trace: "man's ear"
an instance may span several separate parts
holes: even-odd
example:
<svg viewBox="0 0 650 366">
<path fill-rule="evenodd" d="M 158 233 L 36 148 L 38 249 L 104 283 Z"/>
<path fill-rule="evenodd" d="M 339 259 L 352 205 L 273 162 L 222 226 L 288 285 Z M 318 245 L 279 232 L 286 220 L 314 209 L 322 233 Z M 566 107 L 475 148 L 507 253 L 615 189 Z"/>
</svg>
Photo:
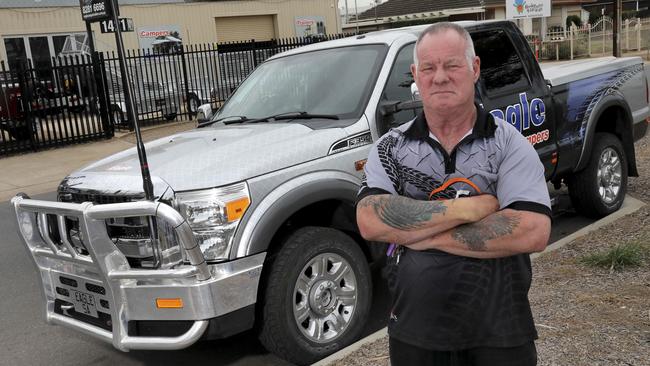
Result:
<svg viewBox="0 0 650 366">
<path fill-rule="evenodd" d="M 474 80 L 475 84 L 478 80 L 480 76 L 480 58 L 477 56 L 475 56 L 472 64 L 473 66 Z"/>
<path fill-rule="evenodd" d="M 415 64 L 411 64 L 410 68 L 413 79 L 414 78 L 415 80 L 416 76 L 417 68 Z"/>
</svg>

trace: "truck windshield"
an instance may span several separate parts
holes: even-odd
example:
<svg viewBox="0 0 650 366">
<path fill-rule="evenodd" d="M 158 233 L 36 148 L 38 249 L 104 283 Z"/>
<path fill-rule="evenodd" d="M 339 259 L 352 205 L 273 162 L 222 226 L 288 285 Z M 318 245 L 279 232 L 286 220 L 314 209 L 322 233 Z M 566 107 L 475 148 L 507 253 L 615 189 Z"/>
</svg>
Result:
<svg viewBox="0 0 650 366">
<path fill-rule="evenodd" d="M 245 116 L 248 120 L 285 113 L 300 112 L 317 115 L 329 115 L 338 117 L 340 126 L 341 120 L 358 119 L 363 112 L 386 52 L 386 45 L 369 45 L 328 49 L 288 56 L 269 61 L 258 67 L 240 86 L 213 118 L 213 120 L 231 116 Z M 301 123 L 313 123 L 304 119 L 294 121 Z M 330 124 L 337 121 L 329 119 Z"/>
</svg>

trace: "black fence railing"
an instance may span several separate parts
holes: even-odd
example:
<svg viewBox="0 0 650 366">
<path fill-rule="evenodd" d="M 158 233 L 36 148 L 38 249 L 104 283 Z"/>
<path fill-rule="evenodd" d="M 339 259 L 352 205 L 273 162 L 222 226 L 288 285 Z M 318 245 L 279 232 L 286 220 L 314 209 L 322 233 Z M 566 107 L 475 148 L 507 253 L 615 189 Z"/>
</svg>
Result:
<svg viewBox="0 0 650 366">
<path fill-rule="evenodd" d="M 88 141 L 113 136 L 113 130 L 109 124 L 102 122 L 100 96 L 102 89 L 96 78 L 101 77 L 89 56 L 54 58 L 48 67 L 35 67 L 29 59 L 19 64 L 18 70 L 8 70 L 4 62 L 0 62 L 0 156 L 8 155 L 13 153 Z"/>
<path fill-rule="evenodd" d="M 47 147 L 112 137 L 115 129 L 133 129 L 133 124 L 128 117 L 124 89 L 127 85 L 131 88 L 136 114 L 142 126 L 154 125 L 178 119 L 194 119 L 199 105 L 208 103 L 218 109 L 227 99 L 235 88 L 260 64 L 277 53 L 318 42 L 342 38 L 348 35 L 338 34 L 325 36 L 256 41 L 193 45 L 167 48 L 173 52 L 163 53 L 149 49 L 128 50 L 126 54 L 128 74 L 120 72 L 119 62 L 115 52 L 98 52 L 92 56 L 60 56 L 52 59 L 49 66 L 34 67 L 27 59 L 19 70 L 7 70 L 3 62 L 0 66 L 0 156 Z"/>
</svg>

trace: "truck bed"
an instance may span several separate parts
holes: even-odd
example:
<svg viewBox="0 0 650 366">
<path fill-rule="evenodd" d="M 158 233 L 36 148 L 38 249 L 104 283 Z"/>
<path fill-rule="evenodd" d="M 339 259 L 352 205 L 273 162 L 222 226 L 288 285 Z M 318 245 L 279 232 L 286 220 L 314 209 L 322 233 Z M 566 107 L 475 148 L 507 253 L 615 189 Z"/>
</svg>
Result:
<svg viewBox="0 0 650 366">
<path fill-rule="evenodd" d="M 587 78 L 595 75 L 617 70 L 629 66 L 642 63 L 641 57 L 626 57 L 618 58 L 611 56 L 603 57 L 582 60 L 578 60 L 543 63 L 539 64 L 545 79 L 549 81 L 552 86 L 556 86 L 578 80 Z"/>
</svg>

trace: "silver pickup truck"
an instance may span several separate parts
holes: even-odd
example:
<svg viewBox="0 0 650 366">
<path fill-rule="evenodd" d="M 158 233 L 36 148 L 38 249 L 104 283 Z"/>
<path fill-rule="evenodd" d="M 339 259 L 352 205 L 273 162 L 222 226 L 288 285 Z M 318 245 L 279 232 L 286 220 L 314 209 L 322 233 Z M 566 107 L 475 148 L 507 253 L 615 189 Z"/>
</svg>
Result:
<svg viewBox="0 0 650 366">
<path fill-rule="evenodd" d="M 201 107 L 208 119 L 195 129 L 146 144 L 156 199 L 145 202 L 138 160 L 135 148 L 105 158 L 69 175 L 59 186 L 57 202 L 38 201 L 19 196 L 13 199 L 19 230 L 40 274 L 46 319 L 110 342 L 121 351 L 140 349 L 182 349 L 201 339 L 223 338 L 254 327 L 267 349 L 296 364 L 307 364 L 344 347 L 360 336 L 372 303 L 370 264 L 385 259 L 385 246 L 362 240 L 355 222 L 355 202 L 370 144 L 391 128 L 412 119 L 417 111 L 410 72 L 414 43 L 424 25 L 367 34 L 308 46 L 276 55 L 259 66 L 216 113 Z M 461 22 L 473 36 L 483 71 L 477 87 L 477 98 L 493 115 L 514 124 L 536 148 L 546 169 L 546 178 L 557 187 L 567 183 L 575 208 L 587 215 L 603 216 L 618 209 L 624 200 L 628 175 L 637 175 L 633 142 L 645 135 L 649 110 L 648 83 L 641 58 L 610 58 L 576 61 L 540 69 L 521 33 L 511 22 Z"/>
</svg>

